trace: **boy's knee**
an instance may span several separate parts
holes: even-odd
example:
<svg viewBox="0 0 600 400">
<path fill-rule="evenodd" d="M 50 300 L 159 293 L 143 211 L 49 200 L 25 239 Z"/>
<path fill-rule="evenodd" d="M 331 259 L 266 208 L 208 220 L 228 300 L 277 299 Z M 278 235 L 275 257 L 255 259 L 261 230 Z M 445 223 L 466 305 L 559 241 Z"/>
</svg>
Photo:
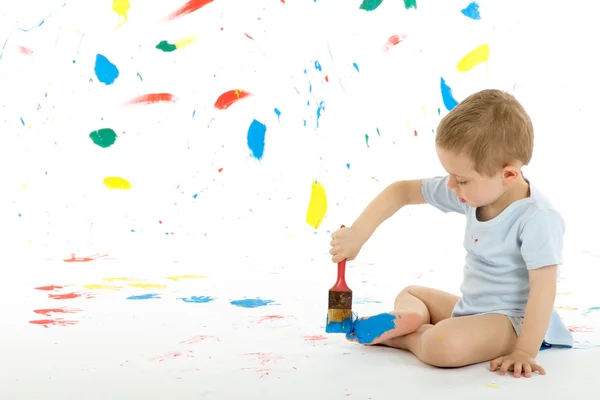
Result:
<svg viewBox="0 0 600 400">
<path fill-rule="evenodd" d="M 454 367 L 459 366 L 461 355 L 464 351 L 462 339 L 451 333 L 447 335 L 437 329 L 431 329 L 424 333 L 421 339 L 421 360 L 430 365 L 438 367 Z"/>
<path fill-rule="evenodd" d="M 424 287 L 416 285 L 411 285 L 406 287 L 397 295 L 396 299 L 404 294 L 410 294 L 414 296 L 417 296 L 418 292 L 423 289 L 424 289 Z"/>
</svg>

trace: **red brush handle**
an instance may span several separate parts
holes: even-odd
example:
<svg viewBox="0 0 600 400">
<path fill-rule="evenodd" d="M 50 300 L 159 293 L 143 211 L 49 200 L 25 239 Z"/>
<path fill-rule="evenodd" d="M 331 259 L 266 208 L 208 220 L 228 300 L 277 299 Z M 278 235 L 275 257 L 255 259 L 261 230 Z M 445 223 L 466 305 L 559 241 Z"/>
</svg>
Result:
<svg viewBox="0 0 600 400">
<path fill-rule="evenodd" d="M 331 289 L 332 291 L 336 291 L 349 292 L 352 290 L 347 286 L 345 279 L 346 258 L 338 263 L 338 271 L 337 280 L 333 287 Z M 345 228 L 344 224 L 343 226 L 342 224 L 341 228 Z"/>
</svg>

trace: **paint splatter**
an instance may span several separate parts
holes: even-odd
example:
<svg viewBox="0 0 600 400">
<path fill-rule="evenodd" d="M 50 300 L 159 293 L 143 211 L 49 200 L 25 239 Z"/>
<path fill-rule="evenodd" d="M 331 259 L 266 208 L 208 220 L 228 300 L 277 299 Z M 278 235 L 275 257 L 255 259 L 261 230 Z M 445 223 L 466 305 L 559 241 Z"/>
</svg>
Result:
<svg viewBox="0 0 600 400">
<path fill-rule="evenodd" d="M 176 281 L 186 279 L 202 279 L 206 278 L 206 276 L 200 275 L 181 275 L 177 276 L 170 276 L 165 278 L 171 280 Z"/>
<path fill-rule="evenodd" d="M 32 55 L 33 53 L 34 52 L 30 49 L 22 46 L 18 46 L 18 50 L 21 54 L 26 55 Z"/>
<path fill-rule="evenodd" d="M 130 8 L 130 4 L 129 0 L 113 0 L 112 8 L 113 10 L 118 16 L 119 23 L 118 26 L 119 27 L 124 24 L 128 21 L 128 17 L 127 12 L 128 12 Z"/>
<path fill-rule="evenodd" d="M 360 72 L 359 68 L 357 64 L 358 63 L 353 63 L 353 67 L 355 68 L 357 72 Z"/>
<path fill-rule="evenodd" d="M 182 49 L 188 46 L 196 41 L 198 39 L 195 37 L 185 37 L 175 42 L 175 47 L 176 45 L 177 49 Z"/>
<path fill-rule="evenodd" d="M 256 299 L 244 299 L 231 301 L 230 304 L 231 304 L 238 307 L 247 308 L 255 308 L 263 306 L 266 306 L 271 304 L 274 303 L 274 300 L 265 300 L 258 298 L 254 298 Z"/>
<path fill-rule="evenodd" d="M 324 107 L 324 103 L 325 102 L 321 101 L 318 106 L 317 111 L 316 126 L 318 129 L 319 125 L 319 120 L 321 116 L 322 112 L 326 108 Z"/>
<path fill-rule="evenodd" d="M 359 8 L 368 11 L 372 11 L 376 9 L 382 4 L 383 0 L 363 0 L 363 1 Z"/>
<path fill-rule="evenodd" d="M 308 208 L 306 216 L 306 220 L 307 224 L 316 229 L 320 226 L 326 214 L 328 206 L 326 193 L 325 189 L 323 185 L 317 181 L 313 181 L 311 188 L 311 194 Z"/>
<path fill-rule="evenodd" d="M 371 317 L 358 319 L 354 325 L 354 331 L 347 334 L 347 339 L 358 339 L 358 343 L 364 344 L 365 343 L 373 343 L 371 342 L 386 332 L 396 328 L 396 320 L 401 317 L 388 313 L 383 313 Z"/>
<path fill-rule="evenodd" d="M 123 287 L 114 285 L 98 284 L 89 284 L 82 286 L 86 289 L 91 290 L 116 290 L 123 289 L 121 288 Z"/>
<path fill-rule="evenodd" d="M 257 323 L 261 323 L 269 321 L 274 321 L 286 318 L 285 316 L 281 315 L 268 315 L 261 317 L 257 322 Z"/>
<path fill-rule="evenodd" d="M 153 93 L 139 96 L 132 99 L 125 103 L 129 105 L 138 104 L 153 104 L 163 102 L 176 102 L 176 97 L 169 93 Z"/>
<path fill-rule="evenodd" d="M 107 255 L 100 255 L 98 254 L 92 255 L 88 257 L 78 257 L 74 255 L 76 254 L 71 254 L 71 258 L 62 260 L 65 262 L 88 262 L 98 260 L 102 258 L 109 256 Z"/>
<path fill-rule="evenodd" d="M 110 277 L 106 278 L 101 279 L 108 282 L 121 281 L 125 281 L 123 282 L 130 281 L 135 281 L 135 279 L 134 278 L 122 277 Z"/>
<path fill-rule="evenodd" d="M 369 149 L 369 135 L 367 134 L 365 134 L 365 139 L 366 145 Z"/>
<path fill-rule="evenodd" d="M 167 19 L 172 20 L 186 15 L 194 12 L 214 1 L 215 0 L 190 0 L 176 11 L 167 17 Z"/>
<path fill-rule="evenodd" d="M 99 81 L 107 85 L 113 84 L 115 80 L 119 77 L 119 71 L 117 67 L 108 60 L 105 56 L 101 54 L 97 54 L 96 59 L 94 70 L 97 77 Z"/>
<path fill-rule="evenodd" d="M 67 313 L 74 313 L 82 311 L 81 309 L 70 309 L 66 308 L 61 308 L 41 309 L 34 310 L 35 313 L 49 317 L 53 314 L 62 313 L 60 314 Z"/>
<path fill-rule="evenodd" d="M 81 294 L 73 292 L 72 293 L 60 294 L 48 294 L 48 296 L 50 299 L 59 300 L 74 299 L 82 296 L 81 295 Z"/>
<path fill-rule="evenodd" d="M 106 187 L 111 190 L 115 189 L 122 190 L 127 190 L 131 188 L 131 186 L 130 182 L 123 178 L 119 177 L 106 177 L 103 182 Z"/>
<path fill-rule="evenodd" d="M 190 350 L 187 351 L 183 353 L 177 352 L 171 352 L 154 358 L 154 360 L 158 360 L 159 362 L 163 362 L 167 360 L 182 357 L 191 358 L 195 358 L 195 354 Z"/>
<path fill-rule="evenodd" d="M 319 70 L 317 71 L 322 71 L 322 68 L 320 63 L 317 59 L 314 64 L 315 65 L 315 69 Z"/>
<path fill-rule="evenodd" d="M 274 111 L 277 116 L 278 120 L 279 121 L 280 121 L 281 111 L 277 108 L 275 108 Z"/>
<path fill-rule="evenodd" d="M 466 72 L 472 69 L 476 66 L 483 62 L 487 62 L 489 58 L 490 52 L 488 44 L 484 44 L 479 46 L 472 51 L 466 55 L 459 61 L 457 65 L 457 69 L 461 72 Z"/>
<path fill-rule="evenodd" d="M 583 313 L 585 315 L 589 314 L 596 311 L 600 311 L 600 306 L 594 306 L 596 307 L 591 307 L 585 310 Z"/>
<path fill-rule="evenodd" d="M 209 296 L 190 296 L 192 297 L 184 298 L 179 298 L 176 300 L 180 300 L 187 303 L 207 303 L 215 300 L 213 298 Z"/>
<path fill-rule="evenodd" d="M 89 135 L 90 139 L 97 145 L 103 148 L 107 148 L 111 146 L 116 142 L 117 136 L 116 132 L 109 128 L 105 128 L 93 131 Z"/>
<path fill-rule="evenodd" d="M 448 111 L 452 110 L 458 103 L 453 96 L 452 91 L 452 90 L 446 83 L 444 79 L 445 78 L 441 78 L 441 82 L 440 84 L 442 97 L 444 105 Z"/>
<path fill-rule="evenodd" d="M 172 52 L 176 50 L 177 50 L 177 46 L 173 44 L 171 44 L 166 41 L 161 41 L 156 47 L 156 49 L 158 49 L 164 52 Z"/>
<path fill-rule="evenodd" d="M 400 35 L 396 34 L 389 37 L 384 47 L 384 49 L 387 53 L 391 48 L 400 43 L 408 37 L 404 34 Z"/>
<path fill-rule="evenodd" d="M 132 283 L 127 285 L 128 286 L 141 289 L 164 289 L 167 287 L 166 285 L 149 283 Z"/>
<path fill-rule="evenodd" d="M 490 384 L 485 384 L 484 386 L 495 389 L 499 389 L 500 387 L 496 385 Z"/>
<path fill-rule="evenodd" d="M 160 296 L 157 294 L 145 294 L 141 295 L 136 295 L 128 297 L 127 296 L 127 300 L 141 300 L 156 299 L 160 299 Z"/>
<path fill-rule="evenodd" d="M 405 8 L 408 9 L 412 8 L 416 9 L 417 7 L 416 0 L 404 0 Z"/>
<path fill-rule="evenodd" d="M 371 299 L 367 298 L 358 298 L 354 300 L 354 304 L 359 304 L 376 303 L 381 303 L 381 301 Z"/>
<path fill-rule="evenodd" d="M 74 325 L 78 323 L 78 321 L 71 321 L 58 318 L 57 319 L 53 319 L 35 320 L 29 321 L 29 323 L 44 326 L 45 328 L 49 328 L 49 325 L 58 326 L 67 326 Z"/>
<path fill-rule="evenodd" d="M 477 2 L 473 1 L 465 8 L 461 10 L 461 13 L 467 17 L 471 18 L 475 20 L 480 20 L 481 18 L 479 9 L 479 5 Z"/>
<path fill-rule="evenodd" d="M 258 160 L 262 159 L 264 151 L 266 130 L 266 126 L 255 119 L 254 119 L 250 126 L 248 130 L 247 137 L 247 144 L 253 156 Z"/>
<path fill-rule="evenodd" d="M 204 341 L 208 339 L 214 339 L 219 342 L 221 341 L 218 337 L 211 335 L 199 335 L 180 342 L 182 344 L 187 344 L 192 345 L 197 344 Z"/>
<path fill-rule="evenodd" d="M 327 340 L 328 338 L 322 335 L 314 335 L 310 336 L 303 336 L 304 339 L 308 341 L 312 341 Z"/>
<path fill-rule="evenodd" d="M 65 287 L 61 286 L 49 285 L 50 286 L 45 286 L 33 288 L 37 290 L 47 291 L 51 291 L 59 289 L 63 289 Z"/>
<path fill-rule="evenodd" d="M 226 109 L 234 103 L 241 99 L 242 99 L 251 95 L 252 94 L 243 90 L 231 90 L 226 92 L 219 96 L 214 105 L 215 108 L 220 109 Z"/>
</svg>

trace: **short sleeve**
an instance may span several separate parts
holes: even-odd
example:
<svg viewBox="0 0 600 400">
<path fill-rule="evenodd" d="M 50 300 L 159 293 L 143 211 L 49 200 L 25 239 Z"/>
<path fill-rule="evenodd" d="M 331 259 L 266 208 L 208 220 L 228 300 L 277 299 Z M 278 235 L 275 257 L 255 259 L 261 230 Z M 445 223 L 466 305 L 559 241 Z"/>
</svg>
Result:
<svg viewBox="0 0 600 400">
<path fill-rule="evenodd" d="M 449 176 L 443 177 L 432 177 L 423 179 L 421 186 L 421 190 L 424 200 L 429 204 L 446 213 L 451 211 L 466 215 L 466 205 L 460 202 L 460 201 L 452 190 L 448 189 L 447 184 Z"/>
<path fill-rule="evenodd" d="M 521 253 L 528 270 L 536 269 L 542 267 L 550 265 L 559 265 L 563 263 L 563 247 L 565 228 L 565 222 L 559 213 L 554 210 L 540 210 L 529 219 L 523 226 L 520 237 L 521 243 Z"/>
</svg>

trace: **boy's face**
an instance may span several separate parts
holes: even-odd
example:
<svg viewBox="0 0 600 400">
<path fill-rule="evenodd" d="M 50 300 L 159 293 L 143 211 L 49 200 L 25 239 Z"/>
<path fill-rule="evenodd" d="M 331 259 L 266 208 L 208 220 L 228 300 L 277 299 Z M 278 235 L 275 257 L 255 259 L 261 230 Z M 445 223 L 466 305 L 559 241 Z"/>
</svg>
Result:
<svg viewBox="0 0 600 400">
<path fill-rule="evenodd" d="M 461 202 L 466 203 L 472 207 L 481 207 L 489 205 L 493 203 L 505 193 L 505 180 L 501 169 L 492 177 L 481 175 L 474 170 L 473 163 L 469 157 L 438 148 L 436 148 L 441 163 L 445 170 L 449 173 L 448 188 L 454 192 Z"/>
</svg>

